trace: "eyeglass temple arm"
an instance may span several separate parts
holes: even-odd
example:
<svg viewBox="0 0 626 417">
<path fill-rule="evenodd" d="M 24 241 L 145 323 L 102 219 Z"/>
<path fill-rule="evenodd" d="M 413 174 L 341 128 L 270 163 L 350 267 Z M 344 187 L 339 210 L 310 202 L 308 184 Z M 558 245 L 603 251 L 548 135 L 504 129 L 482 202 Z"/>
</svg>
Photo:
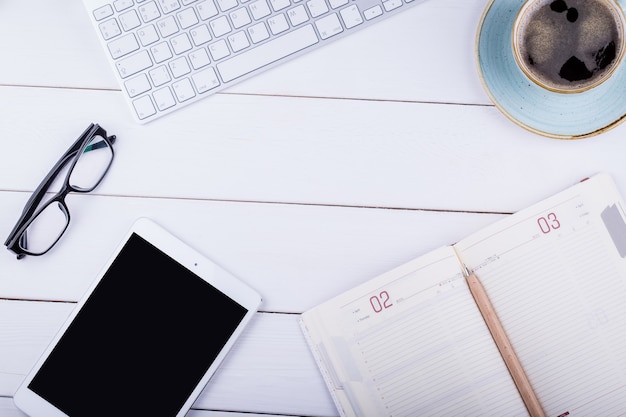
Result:
<svg viewBox="0 0 626 417">
<path fill-rule="evenodd" d="M 86 147 L 83 153 L 86 153 L 95 150 L 103 148 L 108 146 L 106 142 L 103 140 L 97 142 Z M 116 137 L 115 135 L 111 135 L 106 138 L 111 142 L 111 144 L 115 143 Z"/>
</svg>

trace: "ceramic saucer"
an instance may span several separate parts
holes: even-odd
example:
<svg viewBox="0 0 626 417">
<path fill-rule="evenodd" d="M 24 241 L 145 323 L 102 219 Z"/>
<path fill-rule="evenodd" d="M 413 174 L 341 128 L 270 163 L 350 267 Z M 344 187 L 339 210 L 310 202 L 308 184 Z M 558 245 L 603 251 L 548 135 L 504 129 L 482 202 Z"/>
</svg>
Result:
<svg viewBox="0 0 626 417">
<path fill-rule="evenodd" d="M 479 25 L 476 42 L 476 49 L 478 69 L 483 84 L 492 101 L 510 119 L 521 126 L 538 134 L 561 139 L 575 139 L 587 137 L 601 133 L 619 124 L 626 116 L 626 66 L 623 59 L 611 77 L 592 89 L 578 93 L 558 93 L 539 86 L 529 79 L 519 67 L 514 56 L 512 44 L 512 33 L 515 20 L 526 0 L 491 0 L 484 12 Z M 617 3 L 624 9 L 626 0 L 618 0 Z"/>
</svg>

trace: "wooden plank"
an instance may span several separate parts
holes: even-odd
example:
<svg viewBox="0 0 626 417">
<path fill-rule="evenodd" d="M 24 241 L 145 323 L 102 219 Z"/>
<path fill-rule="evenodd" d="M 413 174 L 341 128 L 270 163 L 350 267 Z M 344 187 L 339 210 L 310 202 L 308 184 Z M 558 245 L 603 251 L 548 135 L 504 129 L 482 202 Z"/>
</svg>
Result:
<svg viewBox="0 0 626 417">
<path fill-rule="evenodd" d="M 311 355 L 297 323 L 297 315 L 287 314 L 267 314 L 259 313 L 253 320 L 218 371 L 206 387 L 194 406 L 201 409 L 278 414 L 332 416 L 338 415 L 325 385 Z M 19 385 L 74 307 L 72 303 L 59 303 L 0 300 L 0 396 L 11 397 Z"/>
<path fill-rule="evenodd" d="M 13 396 L 23 379 L 37 360 L 74 307 L 74 303 L 27 302 L 21 301 L 0 300 L 0 396 Z"/>
<path fill-rule="evenodd" d="M 473 57 L 475 33 L 485 0 L 428 0 L 405 12 L 266 73 L 234 88 L 232 92 L 240 93 L 406 100 L 463 103 L 489 103 L 474 72 Z M 9 57 L 0 70 L 0 84 L 58 86 L 119 89 L 81 1 L 72 1 L 60 7 L 54 2 L 40 0 L 25 2 L 9 2 L 3 6 L 3 12 L 0 16 L 0 38 L 12 40 L 2 44 L 3 55 Z"/>
<path fill-rule="evenodd" d="M 260 314 L 252 324 L 249 332 L 242 336 L 242 340 L 236 347 L 196 402 L 194 407 L 207 409 L 230 410 L 317 416 L 336 416 L 337 411 L 307 345 L 297 322 L 298 315 L 272 314 Z"/>
<path fill-rule="evenodd" d="M 519 128 L 491 107 L 461 106 L 383 102 L 223 95 L 144 126 L 134 124 L 118 92 L 76 90 L 0 87 L 0 135 L 3 139 L 3 151 L 0 155 L 0 174 L 3 189 L 32 190 L 68 146 L 90 121 L 96 121 L 118 136 L 116 161 L 98 193 L 118 195 L 189 198 L 468 211 L 510 212 L 520 209 L 568 186 L 582 178 L 604 170 L 614 175 L 622 192 L 626 195 L 626 165 L 621 162 L 626 143 L 622 138 L 625 126 L 621 126 L 596 138 L 576 141 L 562 141 L 540 137 Z"/>
<path fill-rule="evenodd" d="M 43 0 L 29 2 L 16 2 L 3 8 L 3 12 L 0 16 L 0 36 L 11 41 L 2 43 L 2 51 L 6 58 L 0 70 L 0 84 L 81 87 L 91 86 L 97 88 L 117 88 L 113 74 L 105 59 L 105 55 L 98 43 L 81 1 L 68 2 L 61 7 L 56 3 Z M 90 51 L 97 51 L 102 53 L 94 53 Z"/>
<path fill-rule="evenodd" d="M 245 413 L 215 411 L 214 411 L 192 409 L 187 413 L 186 417 L 267 417 L 267 414 Z M 0 397 L 0 415 L 3 417 L 26 417 L 28 416 L 15 407 L 11 398 Z M 277 417 L 281 417 L 277 414 L 272 414 Z"/>
<path fill-rule="evenodd" d="M 29 417 L 23 413 L 15 407 L 11 398 L 0 397 L 0 414 L 4 417 Z"/>
<path fill-rule="evenodd" d="M 71 194 L 67 200 L 72 217 L 68 231 L 56 247 L 46 255 L 18 260 L 7 250 L 0 251 L 0 298 L 37 299 L 77 301 L 88 287 L 133 222 L 140 217 L 151 218 L 190 245 L 239 277 L 260 292 L 264 298 L 262 310 L 298 313 L 340 292 L 438 246 L 451 243 L 502 216 L 474 214 L 275 204 L 261 204 L 154 198 L 109 197 Z M 0 236 L 7 236 L 28 197 L 27 193 L 0 192 Z"/>
</svg>

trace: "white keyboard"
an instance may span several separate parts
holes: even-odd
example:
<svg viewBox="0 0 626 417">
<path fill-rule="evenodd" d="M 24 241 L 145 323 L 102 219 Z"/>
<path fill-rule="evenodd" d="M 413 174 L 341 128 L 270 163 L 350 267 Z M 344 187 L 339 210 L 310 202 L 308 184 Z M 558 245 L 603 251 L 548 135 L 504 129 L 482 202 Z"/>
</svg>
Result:
<svg viewBox="0 0 626 417">
<path fill-rule="evenodd" d="M 83 0 L 124 94 L 137 121 L 144 123 L 174 111 L 288 59 L 314 49 L 416 4 L 420 0 L 114 0 Z"/>
</svg>

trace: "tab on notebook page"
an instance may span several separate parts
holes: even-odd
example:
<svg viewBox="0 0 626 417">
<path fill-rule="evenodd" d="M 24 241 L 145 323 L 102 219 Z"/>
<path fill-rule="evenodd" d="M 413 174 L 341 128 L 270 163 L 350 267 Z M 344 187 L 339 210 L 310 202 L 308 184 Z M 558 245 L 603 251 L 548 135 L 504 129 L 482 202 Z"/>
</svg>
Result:
<svg viewBox="0 0 626 417">
<path fill-rule="evenodd" d="M 613 242 L 621 257 L 626 257 L 626 224 L 622 215 L 623 210 L 620 209 L 617 204 L 609 205 L 601 214 L 601 217 L 613 241 Z"/>
</svg>

